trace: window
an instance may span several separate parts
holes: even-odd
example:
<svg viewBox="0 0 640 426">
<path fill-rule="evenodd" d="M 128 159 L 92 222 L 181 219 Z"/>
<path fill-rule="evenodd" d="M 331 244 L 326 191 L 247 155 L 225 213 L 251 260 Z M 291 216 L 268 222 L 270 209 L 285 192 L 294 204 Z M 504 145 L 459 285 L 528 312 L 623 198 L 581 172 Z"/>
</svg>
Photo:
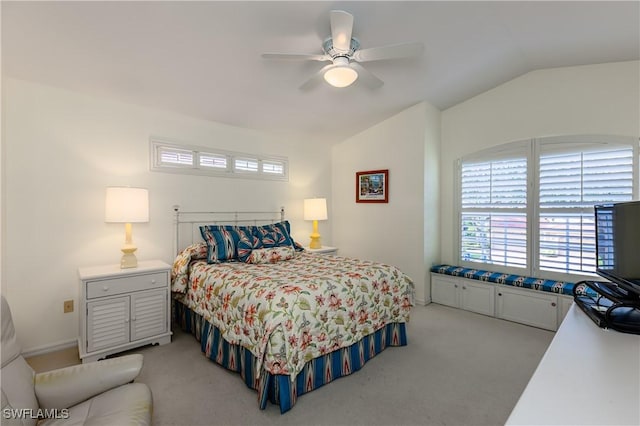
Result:
<svg viewBox="0 0 640 426">
<path fill-rule="evenodd" d="M 526 212 L 527 188 L 527 158 L 523 154 L 515 157 L 492 160 L 476 160 L 466 161 L 461 164 L 461 257 L 463 261 L 483 263 L 513 267 L 526 267 L 527 251 L 527 216 Z"/>
<path fill-rule="evenodd" d="M 266 161 L 262 161 L 262 169 L 263 173 L 267 173 L 276 175 L 280 175 L 284 173 L 285 167 L 284 163 L 279 161 L 272 161 L 264 160 Z"/>
<path fill-rule="evenodd" d="M 544 140 L 539 146 L 540 155 L 539 166 L 539 218 L 539 253 L 538 257 L 540 270 L 580 274 L 595 273 L 595 240 L 594 205 L 611 202 L 630 201 L 633 195 L 633 146 L 590 145 L 575 146 L 571 143 L 559 144 Z"/>
<path fill-rule="evenodd" d="M 631 138 L 582 136 L 538 139 L 509 144 L 461 159 L 459 163 L 460 219 L 459 253 L 461 263 L 473 267 L 501 270 L 538 276 L 563 274 L 561 279 L 567 279 L 566 274 L 588 275 L 595 273 L 595 245 L 594 204 L 632 200 L 638 192 L 638 142 Z"/>
<path fill-rule="evenodd" d="M 252 178 L 274 180 L 288 180 L 288 160 L 283 157 L 268 157 L 228 151 L 189 146 L 184 146 L 158 139 L 151 139 L 151 170 L 155 171 L 194 174 L 215 176 Z"/>
<path fill-rule="evenodd" d="M 226 155 L 207 153 L 198 153 L 199 162 L 200 168 L 210 168 L 220 170 L 227 170 L 228 166 L 228 161 Z"/>
<path fill-rule="evenodd" d="M 259 169 L 259 162 L 257 159 L 243 158 L 238 158 L 234 160 L 234 170 L 238 171 L 243 172 L 257 173 Z"/>
<path fill-rule="evenodd" d="M 192 151 L 185 150 L 167 147 L 165 146 L 159 146 L 157 150 L 156 159 L 158 164 L 167 167 L 193 167 L 194 156 Z"/>
</svg>

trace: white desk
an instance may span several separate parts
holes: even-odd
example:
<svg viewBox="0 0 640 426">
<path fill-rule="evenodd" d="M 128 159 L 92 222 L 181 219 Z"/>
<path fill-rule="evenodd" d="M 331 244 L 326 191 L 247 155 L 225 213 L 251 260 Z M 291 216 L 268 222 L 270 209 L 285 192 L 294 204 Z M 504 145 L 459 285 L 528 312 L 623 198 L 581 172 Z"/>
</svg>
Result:
<svg viewBox="0 0 640 426">
<path fill-rule="evenodd" d="M 598 328 L 574 303 L 507 421 L 506 425 L 640 425 L 640 335 L 626 334 Z"/>
</svg>

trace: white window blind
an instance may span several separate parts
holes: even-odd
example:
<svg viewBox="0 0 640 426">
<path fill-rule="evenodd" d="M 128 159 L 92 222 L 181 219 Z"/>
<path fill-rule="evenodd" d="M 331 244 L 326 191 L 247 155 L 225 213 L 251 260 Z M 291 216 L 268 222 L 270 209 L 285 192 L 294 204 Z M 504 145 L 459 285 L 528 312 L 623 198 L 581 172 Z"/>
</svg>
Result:
<svg viewBox="0 0 640 426">
<path fill-rule="evenodd" d="M 527 266 L 527 160 L 525 155 L 521 157 L 484 161 L 462 161 L 461 166 L 461 257 L 463 261 L 475 262 L 522 268 Z"/>
<path fill-rule="evenodd" d="M 278 175 L 283 175 L 285 171 L 283 162 L 269 161 L 266 160 L 262 161 L 262 171 L 265 173 L 273 174 Z"/>
<path fill-rule="evenodd" d="M 595 273 L 595 230 L 593 205 L 596 204 L 631 200 L 633 195 L 633 150 L 632 146 L 624 147 L 575 149 L 571 151 L 545 153 L 545 147 L 541 146 L 539 180 L 539 269 L 567 273 Z"/>
<path fill-rule="evenodd" d="M 150 138 L 150 169 L 154 171 L 228 177 L 235 177 L 270 180 L 288 180 L 288 161 L 285 157 L 257 155 L 223 150 L 190 146 L 184 146 L 163 140 Z"/>
<path fill-rule="evenodd" d="M 463 265 L 495 270 L 505 272 L 525 272 L 529 275 L 567 280 L 583 279 L 594 274 L 596 266 L 594 205 L 629 201 L 638 198 L 640 178 L 638 138 L 604 135 L 578 135 L 540 138 L 506 144 L 481 151 L 460 160 L 459 181 L 460 223 L 459 246 L 460 260 Z M 471 266 L 464 262 L 475 262 Z"/>
<path fill-rule="evenodd" d="M 258 164 L 259 164 L 257 159 L 241 158 L 236 158 L 234 161 L 234 169 L 238 171 L 247 172 L 258 172 Z"/>
<path fill-rule="evenodd" d="M 223 155 L 206 153 L 199 153 L 199 165 L 202 167 L 226 170 L 228 166 L 227 156 Z"/>
<path fill-rule="evenodd" d="M 193 167 L 194 157 L 193 152 L 188 150 L 180 149 L 168 146 L 158 146 L 156 151 L 157 153 L 157 160 L 159 164 L 172 167 Z"/>
</svg>

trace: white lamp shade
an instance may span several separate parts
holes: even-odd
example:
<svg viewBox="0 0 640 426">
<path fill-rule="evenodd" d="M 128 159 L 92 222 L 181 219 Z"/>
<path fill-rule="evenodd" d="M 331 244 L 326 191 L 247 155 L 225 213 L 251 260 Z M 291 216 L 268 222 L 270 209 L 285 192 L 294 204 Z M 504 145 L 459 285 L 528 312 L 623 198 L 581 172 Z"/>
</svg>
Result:
<svg viewBox="0 0 640 426">
<path fill-rule="evenodd" d="M 325 198 L 314 198 L 310 199 L 304 199 L 304 220 L 327 220 L 328 217 L 327 212 L 327 204 Z"/>
<path fill-rule="evenodd" d="M 119 187 L 106 187 L 105 214 L 105 222 L 126 223 L 145 222 L 149 222 L 149 207 L 148 190 L 143 188 Z"/>
</svg>

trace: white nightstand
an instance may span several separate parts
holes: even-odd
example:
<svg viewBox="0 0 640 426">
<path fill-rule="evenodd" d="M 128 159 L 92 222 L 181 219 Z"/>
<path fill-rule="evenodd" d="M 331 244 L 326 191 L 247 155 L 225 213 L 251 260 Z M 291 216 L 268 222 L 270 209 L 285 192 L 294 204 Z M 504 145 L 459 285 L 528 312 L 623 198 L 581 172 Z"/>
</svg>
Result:
<svg viewBox="0 0 640 426">
<path fill-rule="evenodd" d="M 171 342 L 170 313 L 170 266 L 162 261 L 140 261 L 137 268 L 121 269 L 119 265 L 113 265 L 79 268 L 80 290 L 79 308 L 80 312 L 79 336 L 78 341 L 80 357 L 83 363 L 97 360 L 111 354 L 148 344 L 166 344 Z"/>
<path fill-rule="evenodd" d="M 338 248 L 334 247 L 324 246 L 321 247 L 323 248 L 316 249 L 312 249 L 307 246 L 304 246 L 305 251 L 316 254 L 329 255 L 336 255 L 338 251 Z"/>
</svg>

